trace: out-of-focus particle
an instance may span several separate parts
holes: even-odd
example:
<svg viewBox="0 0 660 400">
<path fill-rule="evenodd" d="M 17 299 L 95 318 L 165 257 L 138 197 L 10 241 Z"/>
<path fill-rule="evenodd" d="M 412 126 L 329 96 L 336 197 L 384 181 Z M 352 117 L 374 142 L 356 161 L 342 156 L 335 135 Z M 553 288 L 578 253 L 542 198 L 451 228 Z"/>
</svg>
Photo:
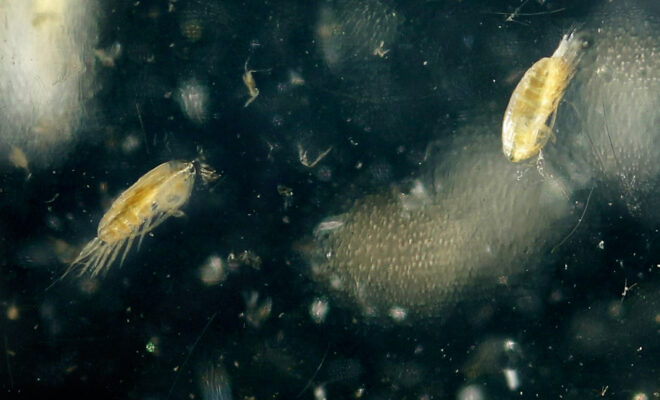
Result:
<svg viewBox="0 0 660 400">
<path fill-rule="evenodd" d="M 426 188 L 420 180 L 415 180 L 412 187 L 408 193 L 399 193 L 399 197 L 403 211 L 406 212 L 417 210 L 431 203 L 431 198 Z"/>
<path fill-rule="evenodd" d="M 23 151 L 18 147 L 12 146 L 8 157 L 13 166 L 17 168 L 23 169 L 26 173 L 26 179 L 29 179 L 31 177 L 31 173 L 29 169 L 29 165 L 27 157 Z"/>
<path fill-rule="evenodd" d="M 176 99 L 187 118 L 196 124 L 203 124 L 207 119 L 207 115 L 208 99 L 209 97 L 207 88 L 194 79 L 189 79 L 181 84 L 177 91 Z"/>
<path fill-rule="evenodd" d="M 6 314 L 8 320 L 14 321 L 18 319 L 19 317 L 19 311 L 18 307 L 14 304 L 12 303 L 7 307 Z"/>
<path fill-rule="evenodd" d="M 200 20 L 191 16 L 187 16 L 187 17 L 183 19 L 180 25 L 180 29 L 182 36 L 191 42 L 197 42 L 202 38 L 203 34 L 203 26 Z"/>
<path fill-rule="evenodd" d="M 479 385 L 471 384 L 460 389 L 456 396 L 457 400 L 481 400 L 485 399 L 484 393 Z"/>
<path fill-rule="evenodd" d="M 81 292 L 89 296 L 97 292 L 99 288 L 99 283 L 98 279 L 92 278 L 87 278 L 80 280 L 78 287 Z"/>
<path fill-rule="evenodd" d="M 632 396 L 632 400 L 648 400 L 649 398 L 647 394 L 642 392 L 638 393 L 636 393 Z"/>
<path fill-rule="evenodd" d="M 243 295 L 246 305 L 246 311 L 241 315 L 252 328 L 259 328 L 268 319 L 272 311 L 272 299 L 268 297 L 260 303 L 259 298 L 259 293 L 256 291 L 252 291 L 248 293 L 244 292 Z"/>
<path fill-rule="evenodd" d="M 305 80 L 304 79 L 300 73 L 294 70 L 289 70 L 289 84 L 292 86 L 301 86 L 305 84 Z"/>
<path fill-rule="evenodd" d="M 406 319 L 407 315 L 407 311 L 404 308 L 396 306 L 390 308 L 388 314 L 392 320 L 398 323 L 402 322 Z"/>
<path fill-rule="evenodd" d="M 133 134 L 128 134 L 124 139 L 121 145 L 122 150 L 125 155 L 129 155 L 135 152 L 140 147 L 141 141 L 137 135 Z"/>
<path fill-rule="evenodd" d="M 309 308 L 309 312 L 312 319 L 316 324 L 320 324 L 324 322 L 329 311 L 329 303 L 326 299 L 322 298 L 315 298 L 312 302 Z"/>
<path fill-rule="evenodd" d="M 232 393 L 230 380 L 225 368 L 221 365 L 216 363 L 208 366 L 202 373 L 200 379 L 200 384 L 203 400 L 232 400 Z"/>
<path fill-rule="evenodd" d="M 199 269 L 199 275 L 202 282 L 207 286 L 212 286 L 217 284 L 225 280 L 227 275 L 225 264 L 222 258 L 215 254 L 208 256 Z"/>
<path fill-rule="evenodd" d="M 313 392 L 315 400 L 327 400 L 327 396 L 324 385 L 319 385 L 315 387 Z"/>
<path fill-rule="evenodd" d="M 122 51 L 122 47 L 119 42 L 115 41 L 109 46 L 105 48 L 101 49 L 95 49 L 94 54 L 99 61 L 104 67 L 108 67 L 110 68 L 115 66 L 115 62 L 121 55 Z"/>
<path fill-rule="evenodd" d="M 602 239 L 598 244 L 599 245 L 597 245 L 599 249 L 603 250 L 605 247 L 605 243 Z"/>
<path fill-rule="evenodd" d="M 506 368 L 501 372 L 503 372 L 507 386 L 509 390 L 513 391 L 517 390 L 520 386 L 520 382 L 518 372 L 514 369 Z"/>
<path fill-rule="evenodd" d="M 372 178 L 374 182 L 378 183 L 382 183 L 391 182 L 393 178 L 393 172 L 392 167 L 389 163 L 382 161 L 377 161 L 369 166 L 368 171 Z"/>
<path fill-rule="evenodd" d="M 293 196 L 293 189 L 284 185 L 279 184 L 281 185 L 277 185 L 277 190 L 278 194 L 284 198 L 284 203 L 283 207 L 286 211 L 290 206 L 292 202 Z"/>
<path fill-rule="evenodd" d="M 72 246 L 64 240 L 52 238 L 48 238 L 49 245 L 59 261 L 65 264 L 69 263 L 75 258 L 77 249 Z"/>
<path fill-rule="evenodd" d="M 518 343 L 511 339 L 489 338 L 478 344 L 474 350 L 473 350 L 462 368 L 464 375 L 469 379 L 475 379 L 481 376 L 488 375 L 497 375 L 503 373 L 508 386 L 510 379 L 513 379 L 516 371 L 508 372 L 521 356 L 522 352 Z"/>
<path fill-rule="evenodd" d="M 354 393 L 354 398 L 357 399 L 361 399 L 364 395 L 366 393 L 366 389 L 363 387 L 359 387 Z"/>
<path fill-rule="evenodd" d="M 333 175 L 333 171 L 329 166 L 325 165 L 321 165 L 316 171 L 315 175 L 318 180 L 322 182 L 328 182 L 332 180 Z"/>
</svg>

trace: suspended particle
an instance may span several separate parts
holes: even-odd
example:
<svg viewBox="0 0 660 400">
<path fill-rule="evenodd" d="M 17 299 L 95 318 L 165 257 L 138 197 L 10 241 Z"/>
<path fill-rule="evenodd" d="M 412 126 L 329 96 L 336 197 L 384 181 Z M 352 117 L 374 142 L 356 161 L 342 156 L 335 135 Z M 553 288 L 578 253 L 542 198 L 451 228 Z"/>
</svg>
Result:
<svg viewBox="0 0 660 400">
<path fill-rule="evenodd" d="M 308 155 L 308 150 L 303 149 L 302 144 L 297 145 L 298 150 L 298 154 L 300 163 L 304 166 L 308 168 L 313 168 L 331 151 L 333 147 L 331 146 L 325 150 L 318 153 L 317 157 L 312 161 L 309 160 Z"/>
<path fill-rule="evenodd" d="M 289 70 L 289 85 L 294 86 L 301 86 L 305 84 L 305 81 L 302 75 L 298 72 L 294 70 Z"/>
<path fill-rule="evenodd" d="M 138 135 L 132 134 L 128 134 L 121 143 L 121 147 L 124 154 L 129 155 L 133 153 L 138 150 L 142 142 Z"/>
<path fill-rule="evenodd" d="M 260 302 L 259 299 L 259 293 L 256 291 L 242 293 L 246 304 L 246 311 L 241 315 L 251 327 L 258 328 L 269 318 L 272 311 L 272 300 L 269 296 L 264 300 Z"/>
<path fill-rule="evenodd" d="M 225 280 L 227 276 L 227 269 L 224 260 L 216 254 L 213 254 L 206 259 L 199 269 L 199 275 L 200 279 L 204 285 L 208 286 L 212 286 L 217 284 Z"/>
<path fill-rule="evenodd" d="M 95 49 L 94 54 L 99 61 L 104 67 L 108 67 L 110 68 L 115 66 L 115 62 L 121 55 L 122 51 L 122 47 L 120 43 L 115 41 L 109 46 L 105 48 L 101 49 Z"/>
<path fill-rule="evenodd" d="M 329 311 L 330 307 L 329 308 L 329 303 L 326 299 L 322 298 L 315 298 L 311 304 L 309 308 L 309 313 L 313 321 L 317 324 L 322 324 L 325 320 Z"/>
<path fill-rule="evenodd" d="M 553 128 L 559 103 L 575 72 L 583 51 L 587 44 L 581 35 L 572 32 L 563 37 L 558 47 L 551 57 L 545 57 L 535 63 L 524 75 L 514 90 L 504 115 L 502 126 L 502 146 L 505 156 L 512 162 L 520 162 L 538 154 L 553 134 Z"/>
<path fill-rule="evenodd" d="M 256 253 L 250 250 L 245 250 L 237 254 L 231 252 L 227 257 L 227 262 L 230 270 L 235 270 L 241 265 L 246 265 L 251 267 L 256 270 L 260 270 L 262 259 Z"/>
<path fill-rule="evenodd" d="M 202 38 L 204 29 L 202 24 L 200 20 L 191 16 L 187 16 L 180 24 L 180 29 L 181 33 L 185 38 L 191 42 L 197 42 Z"/>
<path fill-rule="evenodd" d="M 253 72 L 259 72 L 256 70 L 248 69 L 249 58 L 245 61 L 244 69 L 244 73 L 242 77 L 243 82 L 248 91 L 250 97 L 243 106 L 247 107 L 259 96 L 259 90 L 256 85 L 256 82 L 253 76 Z"/>
<path fill-rule="evenodd" d="M 23 151 L 18 147 L 12 146 L 8 157 L 13 166 L 24 170 L 26 174 L 26 179 L 28 179 L 32 176 L 29 167 L 29 163 L 27 157 Z"/>
<path fill-rule="evenodd" d="M 182 83 L 177 91 L 176 99 L 186 117 L 196 124 L 203 124 L 207 119 L 207 111 L 209 99 L 208 89 L 193 78 Z"/>
<path fill-rule="evenodd" d="M 314 388 L 313 392 L 314 398 L 316 400 L 327 400 L 327 396 L 325 388 L 323 385 L 319 385 Z"/>
<path fill-rule="evenodd" d="M 404 308 L 396 306 L 391 308 L 390 309 L 388 313 L 388 314 L 392 320 L 398 323 L 398 322 L 402 322 L 406 319 L 407 315 L 407 311 Z"/>
<path fill-rule="evenodd" d="M 93 278 L 106 271 L 113 263 L 123 247 L 122 264 L 135 239 L 139 237 L 138 248 L 146 234 L 172 216 L 182 216 L 183 212 L 179 209 L 189 200 L 196 174 L 209 174 L 213 172 L 201 170 L 207 169 L 196 162 L 170 161 L 159 165 L 143 176 L 116 199 L 102 218 L 97 229 L 97 236 L 87 244 L 65 272 L 64 276 L 75 270 L 78 276 L 88 274 Z"/>
<path fill-rule="evenodd" d="M 18 319 L 20 314 L 19 311 L 18 307 L 14 304 L 12 303 L 7 307 L 6 314 L 7 319 L 14 321 Z"/>
</svg>

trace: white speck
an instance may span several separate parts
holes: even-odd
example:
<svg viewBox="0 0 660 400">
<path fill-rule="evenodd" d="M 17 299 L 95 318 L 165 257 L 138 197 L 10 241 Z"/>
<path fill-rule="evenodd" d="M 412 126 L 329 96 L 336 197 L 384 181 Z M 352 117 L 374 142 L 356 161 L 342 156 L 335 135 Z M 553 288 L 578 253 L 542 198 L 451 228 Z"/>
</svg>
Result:
<svg viewBox="0 0 660 400">
<path fill-rule="evenodd" d="M 602 250 L 605 248 L 605 244 L 603 240 L 601 240 L 598 244 L 598 248 Z"/>
</svg>

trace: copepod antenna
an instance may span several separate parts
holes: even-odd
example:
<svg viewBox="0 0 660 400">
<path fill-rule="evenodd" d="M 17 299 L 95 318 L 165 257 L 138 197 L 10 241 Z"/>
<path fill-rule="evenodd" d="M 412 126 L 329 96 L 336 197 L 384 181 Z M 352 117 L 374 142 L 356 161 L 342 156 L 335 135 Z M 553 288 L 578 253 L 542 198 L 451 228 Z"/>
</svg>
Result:
<svg viewBox="0 0 660 400">
<path fill-rule="evenodd" d="M 579 218 L 577 223 L 569 233 L 566 237 L 553 247 L 550 253 L 552 254 L 567 241 L 575 232 L 578 228 L 582 221 L 587 211 L 592 194 L 596 186 L 592 186 L 592 187 L 587 198 L 585 206 L 580 217 Z"/>
</svg>

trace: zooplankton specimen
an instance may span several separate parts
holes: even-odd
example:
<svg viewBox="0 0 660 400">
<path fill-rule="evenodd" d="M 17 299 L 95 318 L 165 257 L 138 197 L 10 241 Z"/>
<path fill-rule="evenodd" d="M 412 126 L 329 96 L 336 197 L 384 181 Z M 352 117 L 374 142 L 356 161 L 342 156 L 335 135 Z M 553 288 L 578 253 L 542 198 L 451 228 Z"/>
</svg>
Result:
<svg viewBox="0 0 660 400">
<path fill-rule="evenodd" d="M 524 75 L 513 92 L 504 115 L 502 130 L 502 145 L 505 156 L 512 162 L 517 162 L 525 160 L 539 153 L 551 136 L 559 103 L 574 74 L 583 50 L 587 44 L 582 36 L 574 32 L 564 36 L 552 56 L 543 58 L 536 62 Z"/>
<path fill-rule="evenodd" d="M 220 177 L 211 167 L 196 161 L 189 162 L 176 160 L 160 164 L 143 176 L 116 199 L 100 221 L 96 237 L 87 244 L 65 272 L 64 276 L 77 269 L 78 276 L 88 274 L 94 277 L 107 270 L 116 259 L 123 246 L 122 264 L 135 239 L 139 237 L 138 248 L 145 235 L 170 217 L 184 215 L 180 209 L 188 200 L 192 191 L 195 175 L 199 173 L 204 182 L 212 182 Z"/>
</svg>

